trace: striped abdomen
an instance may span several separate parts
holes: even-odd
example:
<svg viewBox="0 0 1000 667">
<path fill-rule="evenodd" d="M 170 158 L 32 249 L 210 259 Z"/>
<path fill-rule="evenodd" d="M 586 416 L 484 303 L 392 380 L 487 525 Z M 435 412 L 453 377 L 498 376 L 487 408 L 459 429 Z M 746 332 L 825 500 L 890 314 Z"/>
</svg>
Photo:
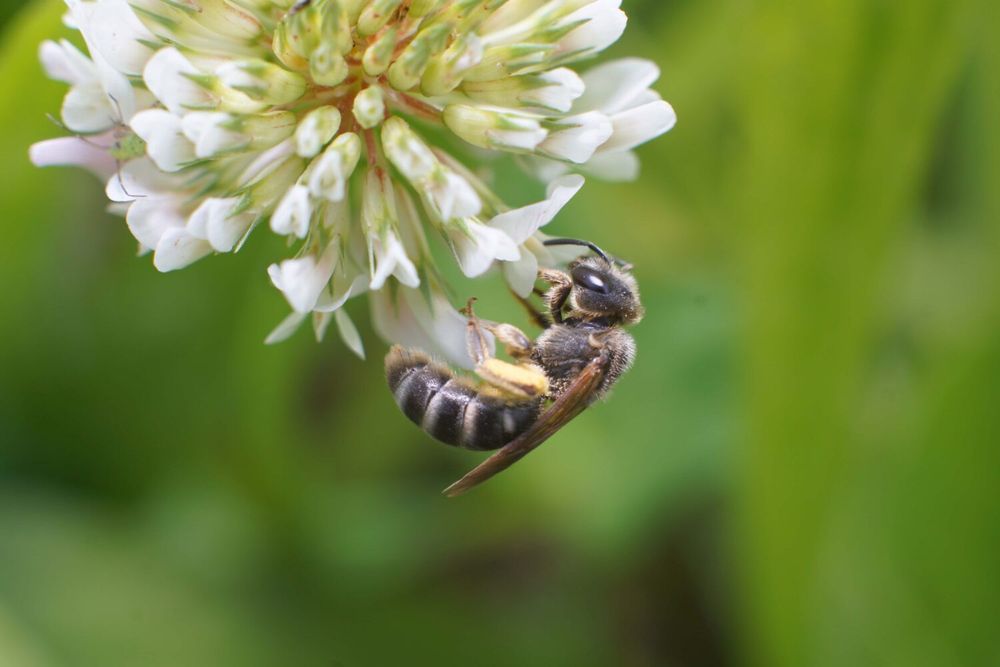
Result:
<svg viewBox="0 0 1000 667">
<path fill-rule="evenodd" d="M 457 377 L 447 368 L 434 363 L 424 354 L 394 346 L 386 357 L 386 377 L 397 404 L 407 417 L 431 436 L 444 443 L 474 450 L 489 450 L 501 447 L 522 433 L 537 420 L 541 405 L 541 398 L 519 403 L 511 403 L 481 393 L 467 381 Z"/>
</svg>

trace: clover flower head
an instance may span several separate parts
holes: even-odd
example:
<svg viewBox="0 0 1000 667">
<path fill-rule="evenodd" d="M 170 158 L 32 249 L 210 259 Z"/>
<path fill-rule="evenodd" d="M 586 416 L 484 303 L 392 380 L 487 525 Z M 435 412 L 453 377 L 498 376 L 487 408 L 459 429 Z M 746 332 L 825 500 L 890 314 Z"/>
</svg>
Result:
<svg viewBox="0 0 1000 667">
<path fill-rule="evenodd" d="M 68 41 L 45 41 L 39 53 L 47 74 L 70 85 L 61 110 L 62 124 L 76 135 L 42 142 L 30 149 L 35 164 L 72 164 L 87 167 L 107 180 L 106 193 L 158 270 L 177 270 L 211 254 L 235 252 L 260 223 L 289 240 L 293 255 L 270 266 L 267 274 L 293 310 L 267 340 L 280 341 L 309 317 L 319 337 L 334 320 L 350 349 L 363 353 L 357 329 L 340 307 L 349 299 L 370 292 L 376 330 L 391 340 L 412 342 L 459 363 L 467 363 L 460 316 L 450 304 L 430 251 L 429 236 L 443 239 L 465 276 L 477 277 L 498 263 L 514 291 L 530 293 L 539 262 L 552 262 L 540 231 L 583 185 L 582 173 L 614 179 L 635 178 L 638 166 L 631 149 L 673 127 L 674 110 L 649 88 L 659 75 L 654 64 L 636 58 L 612 61 L 579 74 L 568 66 L 597 54 L 620 38 L 627 21 L 616 0 L 105 0 L 67 0 L 66 24 L 80 32 L 87 54 Z M 508 153 L 549 185 L 545 200 L 510 206 L 455 151 L 470 157 Z"/>
</svg>

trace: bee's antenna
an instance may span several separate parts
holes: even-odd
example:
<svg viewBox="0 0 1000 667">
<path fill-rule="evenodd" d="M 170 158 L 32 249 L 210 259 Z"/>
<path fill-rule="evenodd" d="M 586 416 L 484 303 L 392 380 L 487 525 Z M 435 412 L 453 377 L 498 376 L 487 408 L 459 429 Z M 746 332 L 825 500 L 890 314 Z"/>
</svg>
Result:
<svg viewBox="0 0 1000 667">
<path fill-rule="evenodd" d="M 618 265 L 627 271 L 632 269 L 632 264 L 620 259 L 607 254 L 595 244 L 591 242 L 583 240 L 570 238 L 552 238 L 547 239 L 542 242 L 544 246 L 569 245 L 574 245 L 587 247 L 593 252 L 609 264 L 614 263 Z"/>
<path fill-rule="evenodd" d="M 595 244 L 584 240 L 568 238 L 551 238 L 543 241 L 543 245 L 547 246 L 568 245 L 574 245 L 587 247 L 601 258 L 610 263 L 611 261 L 606 253 Z"/>
</svg>

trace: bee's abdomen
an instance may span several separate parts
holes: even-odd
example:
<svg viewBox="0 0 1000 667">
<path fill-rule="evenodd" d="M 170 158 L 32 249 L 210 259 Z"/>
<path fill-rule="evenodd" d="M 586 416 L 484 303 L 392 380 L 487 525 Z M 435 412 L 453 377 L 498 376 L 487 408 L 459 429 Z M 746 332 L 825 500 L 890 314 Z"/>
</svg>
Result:
<svg viewBox="0 0 1000 667">
<path fill-rule="evenodd" d="M 447 368 L 434 363 L 424 354 L 395 346 L 386 357 L 386 377 L 397 404 L 406 416 L 434 438 L 447 444 L 475 450 L 489 450 L 499 448 L 525 431 L 537 419 L 541 405 L 541 399 L 518 403 L 509 403 L 495 397 L 482 394 L 465 380 L 458 378 Z"/>
</svg>

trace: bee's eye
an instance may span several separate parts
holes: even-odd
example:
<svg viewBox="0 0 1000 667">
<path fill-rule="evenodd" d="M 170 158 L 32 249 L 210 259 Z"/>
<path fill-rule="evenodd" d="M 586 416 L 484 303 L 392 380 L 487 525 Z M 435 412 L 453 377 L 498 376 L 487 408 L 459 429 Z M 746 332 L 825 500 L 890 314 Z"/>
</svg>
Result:
<svg viewBox="0 0 1000 667">
<path fill-rule="evenodd" d="M 573 280 L 576 285 L 600 294 L 608 294 L 608 288 L 607 282 L 600 272 L 585 266 L 574 267 L 571 273 Z"/>
</svg>

